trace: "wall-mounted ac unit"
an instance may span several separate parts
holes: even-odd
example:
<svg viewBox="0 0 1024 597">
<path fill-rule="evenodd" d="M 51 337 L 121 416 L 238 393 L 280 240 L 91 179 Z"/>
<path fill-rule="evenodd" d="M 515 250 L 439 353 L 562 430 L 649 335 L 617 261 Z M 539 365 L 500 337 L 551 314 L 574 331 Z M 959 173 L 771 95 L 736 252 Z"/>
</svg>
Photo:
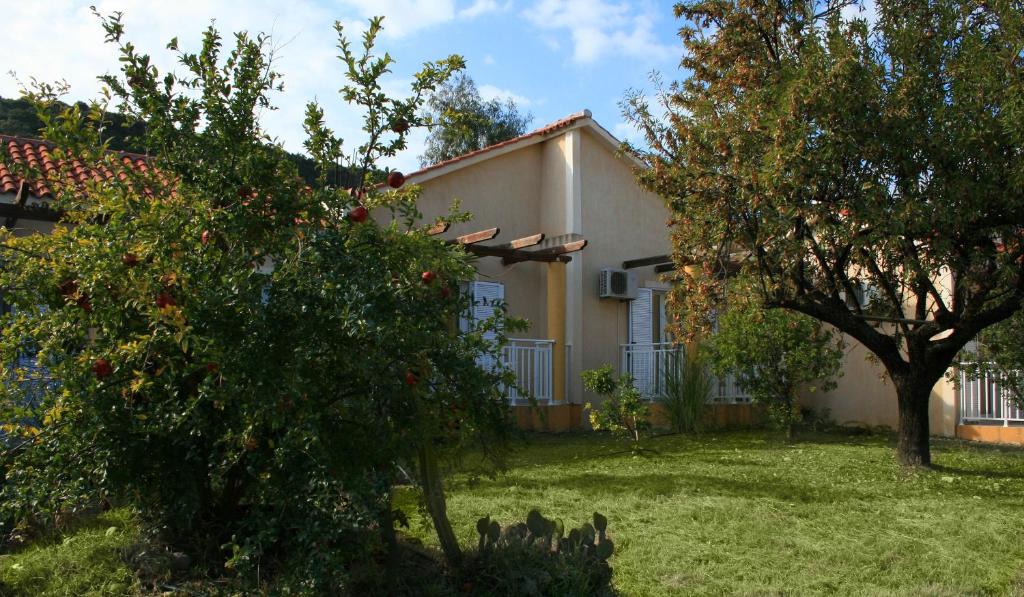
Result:
<svg viewBox="0 0 1024 597">
<path fill-rule="evenodd" d="M 607 268 L 600 271 L 599 284 L 599 298 L 635 299 L 638 295 L 638 288 L 637 277 L 635 273 L 625 270 L 620 270 Z"/>
</svg>

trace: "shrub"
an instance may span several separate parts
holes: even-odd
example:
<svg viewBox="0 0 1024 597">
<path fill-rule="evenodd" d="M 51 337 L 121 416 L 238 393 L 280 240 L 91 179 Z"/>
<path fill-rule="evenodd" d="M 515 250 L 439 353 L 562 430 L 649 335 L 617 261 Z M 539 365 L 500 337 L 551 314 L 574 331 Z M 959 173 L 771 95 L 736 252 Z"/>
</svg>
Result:
<svg viewBox="0 0 1024 597">
<path fill-rule="evenodd" d="M 479 538 L 477 551 L 473 554 L 461 576 L 463 591 L 475 594 L 575 596 L 608 595 L 615 594 L 611 586 L 612 570 L 607 562 L 614 552 L 614 545 L 607 535 L 607 519 L 596 512 L 593 516 L 593 524 L 588 523 L 565 534 L 563 523 L 544 518 L 537 510 L 531 510 L 525 523 L 517 523 L 502 529 L 499 524 L 488 517 L 480 519 L 477 524 Z"/>
<path fill-rule="evenodd" d="M 0 421 L 22 421 L 11 432 L 25 448 L 8 463 L 0 510 L 23 524 L 37 517 L 67 513 L 108 495 L 136 506 L 145 520 L 215 570 L 227 568 L 243 579 L 286 567 L 294 593 L 325 594 L 347 586 L 347 564 L 374 562 L 395 543 L 390 490 L 397 462 L 417 462 L 439 534 L 446 527 L 435 454 L 471 444 L 499 451 L 511 427 L 501 388 L 510 382 L 508 373 L 478 368 L 478 356 L 497 350 L 480 329 L 461 335 L 452 324 L 469 305 L 466 298 L 446 290 L 475 275 L 470 255 L 415 225 L 415 186 L 387 194 L 378 191 L 376 163 L 405 147 L 407 133 L 395 131 L 399 118 L 416 125 L 419 99 L 463 64 L 458 56 L 424 66 L 414 79 L 410 99 L 393 101 L 379 92 L 379 78 L 389 71 L 391 58 L 372 55 L 380 20 L 371 21 L 361 53 L 354 52 L 337 26 L 347 80 L 342 95 L 365 112 L 366 143 L 354 151 L 365 180 L 350 192 L 326 183 L 341 154 L 341 142 L 324 124 L 322 110 L 312 103 L 306 112 L 307 148 L 321 166 L 321 184 L 307 187 L 281 147 L 268 143 L 257 118 L 280 82 L 271 68 L 267 38 L 237 34 L 230 53 L 221 54 L 222 37 L 210 27 L 197 54 L 176 50 L 181 74 L 162 74 L 126 40 L 119 15 L 102 20 L 109 40 L 119 46 L 123 73 L 102 78 L 127 115 L 146 123 L 145 144 L 155 152 L 146 171 L 124 170 L 121 156 L 105 151 L 101 105 L 84 115 L 76 106 L 54 117 L 55 89 L 43 86 L 34 94 L 57 167 L 69 169 L 81 162 L 121 174 L 82 187 L 67 184 L 64 170 L 47 180 L 60 216 L 52 235 L 15 236 L 0 229 L 0 290 L 17 311 L 0 318 L 0 362 L 13 364 L 29 344 L 57 382 L 27 401 L 24 384 L 0 384 Z M 366 217 L 366 206 L 392 211 L 398 218 L 387 226 Z"/>
<path fill-rule="evenodd" d="M 689 359 L 682 350 L 676 350 L 662 375 L 661 392 L 655 399 L 664 411 L 673 432 L 682 433 L 698 431 L 708 398 L 713 388 L 714 381 L 702 360 L 697 355 Z"/>
<path fill-rule="evenodd" d="M 639 442 L 642 433 L 650 429 L 649 414 L 649 407 L 634 384 L 631 376 L 627 374 L 616 376 L 611 366 L 607 364 L 596 369 L 585 371 L 581 374 L 585 388 L 600 395 L 605 398 L 596 410 L 589 402 L 584 407 L 589 413 L 589 417 L 592 427 L 597 430 L 607 430 L 616 435 L 630 439 L 635 443 Z"/>
<path fill-rule="evenodd" d="M 801 411 L 797 399 L 798 392 L 828 391 L 836 386 L 835 378 L 840 375 L 843 344 L 823 323 L 805 315 L 780 309 L 765 309 L 750 293 L 743 290 L 743 279 L 733 282 L 738 291 L 732 295 L 736 298 L 718 320 L 718 332 L 706 340 L 705 345 L 713 371 L 718 375 L 735 374 L 739 385 L 750 394 L 754 401 L 764 406 L 771 421 L 792 436 L 796 424 L 800 421 Z"/>
</svg>

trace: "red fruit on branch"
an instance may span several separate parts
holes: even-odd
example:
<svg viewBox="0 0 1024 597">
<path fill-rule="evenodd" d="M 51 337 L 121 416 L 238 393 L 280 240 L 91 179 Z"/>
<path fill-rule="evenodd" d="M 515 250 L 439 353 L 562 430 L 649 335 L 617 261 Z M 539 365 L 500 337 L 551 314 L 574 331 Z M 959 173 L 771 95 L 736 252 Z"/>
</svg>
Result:
<svg viewBox="0 0 1024 597">
<path fill-rule="evenodd" d="M 76 300 L 76 304 L 84 311 L 88 313 L 92 311 L 92 307 L 90 299 L 87 294 L 83 294 Z"/>
<path fill-rule="evenodd" d="M 410 126 L 408 121 L 403 118 L 398 118 L 392 123 L 391 130 L 397 134 L 402 134 L 409 130 Z"/>
<path fill-rule="evenodd" d="M 208 245 L 211 239 L 211 232 L 208 230 L 203 230 L 201 234 L 201 244 L 204 246 Z"/>
<path fill-rule="evenodd" d="M 109 377 L 113 372 L 112 364 L 107 360 L 103 358 L 97 358 L 92 365 L 92 371 L 97 379 L 103 379 Z"/>
<path fill-rule="evenodd" d="M 365 221 L 368 216 L 368 211 L 363 205 L 358 205 L 352 209 L 348 212 L 347 217 L 351 221 L 357 223 L 361 223 Z"/>
<path fill-rule="evenodd" d="M 421 275 L 421 281 L 425 284 L 429 285 L 436 279 L 436 275 L 434 272 L 427 270 L 429 271 L 424 271 Z"/>
<path fill-rule="evenodd" d="M 413 386 L 417 385 L 419 381 L 418 376 L 411 370 L 406 372 L 405 381 L 406 385 Z"/>
<path fill-rule="evenodd" d="M 394 171 L 388 174 L 387 181 L 388 186 L 396 189 L 400 187 L 404 184 L 405 180 L 404 175 L 398 171 Z"/>
<path fill-rule="evenodd" d="M 127 253 L 122 256 L 122 261 L 125 266 L 130 267 L 134 267 L 139 263 L 139 259 L 137 255 L 133 253 Z"/>
<path fill-rule="evenodd" d="M 447 299 L 450 298 L 451 294 L 451 289 L 446 286 L 441 288 L 441 295 L 443 299 Z"/>
<path fill-rule="evenodd" d="M 155 302 L 157 307 L 160 309 L 164 309 L 168 307 L 176 305 L 176 301 L 173 296 L 167 293 L 160 293 L 157 297 Z"/>
</svg>

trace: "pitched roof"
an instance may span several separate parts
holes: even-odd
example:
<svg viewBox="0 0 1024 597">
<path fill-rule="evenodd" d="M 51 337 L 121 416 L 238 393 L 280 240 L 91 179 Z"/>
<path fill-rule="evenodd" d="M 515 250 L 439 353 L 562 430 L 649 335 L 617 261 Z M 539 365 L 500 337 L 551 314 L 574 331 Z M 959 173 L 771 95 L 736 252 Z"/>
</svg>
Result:
<svg viewBox="0 0 1024 597">
<path fill-rule="evenodd" d="M 117 176 L 123 180 L 127 175 L 122 171 L 116 173 L 109 168 L 104 166 L 97 168 L 86 166 L 75 158 L 68 164 L 57 159 L 50 154 L 54 147 L 51 143 L 37 139 L 0 135 L 0 194 L 15 193 L 21 192 L 24 198 L 29 196 L 41 199 L 53 197 L 53 192 L 43 179 L 26 179 L 18 175 L 17 170 L 21 167 L 43 172 L 46 177 L 63 174 L 71 184 L 82 185 L 89 181 L 109 180 Z M 144 173 L 150 169 L 148 156 L 124 152 L 116 152 L 125 168 Z"/>
<path fill-rule="evenodd" d="M 409 182 L 419 183 L 434 177 L 513 150 L 540 142 L 555 134 L 571 128 L 588 127 L 601 139 L 614 148 L 618 148 L 620 142 L 605 129 L 593 120 L 591 110 L 585 109 L 522 135 L 421 169 L 406 175 L 406 179 L 416 179 Z M 626 154 L 638 166 L 644 166 L 633 155 Z"/>
</svg>

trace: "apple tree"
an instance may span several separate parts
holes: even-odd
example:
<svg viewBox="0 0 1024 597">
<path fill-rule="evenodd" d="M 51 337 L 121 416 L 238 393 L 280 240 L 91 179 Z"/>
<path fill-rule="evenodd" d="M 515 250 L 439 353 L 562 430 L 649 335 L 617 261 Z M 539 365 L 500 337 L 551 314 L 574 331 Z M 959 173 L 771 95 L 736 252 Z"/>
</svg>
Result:
<svg viewBox="0 0 1024 597">
<path fill-rule="evenodd" d="M 307 149 L 323 168 L 322 184 L 307 186 L 282 148 L 267 137 L 257 117 L 280 84 L 264 37 L 237 33 L 230 48 L 211 26 L 196 53 L 169 44 L 183 70 L 180 74 L 162 73 L 126 39 L 120 13 L 101 19 L 109 40 L 119 48 L 122 73 L 101 77 L 122 113 L 145 124 L 145 144 L 153 153 L 145 169 L 128 169 L 102 142 L 103 105 L 51 114 L 56 89 L 43 85 L 33 93 L 58 172 L 47 177 L 60 218 L 51 234 L 0 234 L 0 290 L 15 309 L 0 321 L 0 354 L 9 382 L 0 386 L 1 414 L 10 431 L 2 508 L 19 523 L 86 506 L 102 496 L 131 505 L 175 542 L 211 563 L 222 563 L 242 577 L 266 569 L 282 571 L 297 591 L 320 594 L 351 586 L 348 564 L 368 561 L 395 544 L 395 523 L 403 518 L 390 499 L 398 465 L 416 470 L 446 555 L 457 562 L 459 552 L 446 517 L 438 469 L 438 455 L 474 444 L 497 458 L 511 428 L 500 388 L 509 381 L 507 372 L 477 367 L 477 356 L 496 349 L 481 332 L 460 334 L 454 323 L 468 300 L 454 290 L 474 273 L 471 259 L 462 249 L 431 236 L 414 222 L 416 189 L 380 186 L 377 164 L 404 148 L 422 98 L 464 65 L 458 56 L 423 65 L 406 100 L 389 99 L 380 88 L 393 60 L 372 52 L 382 22 L 372 19 L 360 49 L 353 49 L 337 25 L 345 76 L 344 99 L 363 111 L 365 142 L 348 153 L 366 181 L 352 190 L 330 187 L 326 174 L 344 154 L 341 140 L 324 124 L 323 111 L 314 103 L 306 111 Z M 51 381 L 33 400 L 25 400 L 33 372 L 12 364 L 31 351 Z M 390 207 L 401 217 L 384 226 L 367 216 L 373 207 Z M 100 176 L 71 177 L 83 165 Z"/>
<path fill-rule="evenodd" d="M 1013 315 L 1024 298 L 1024 11 L 1017 0 L 877 0 L 866 8 L 847 0 L 766 3 L 684 0 L 675 6 L 689 79 L 658 87 L 662 117 L 640 92 L 626 96 L 625 112 L 645 132 L 650 148 L 642 181 L 665 198 L 673 213 L 674 256 L 679 265 L 673 297 L 696 327 L 722 294 L 721 272 L 736 263 L 756 280 L 756 290 L 766 307 L 797 311 L 831 325 L 864 345 L 884 367 L 896 390 L 899 414 L 897 456 L 904 465 L 930 466 L 928 405 L 931 392 L 963 346 L 983 330 Z M 870 304 L 852 298 L 871 293 Z"/>
</svg>

